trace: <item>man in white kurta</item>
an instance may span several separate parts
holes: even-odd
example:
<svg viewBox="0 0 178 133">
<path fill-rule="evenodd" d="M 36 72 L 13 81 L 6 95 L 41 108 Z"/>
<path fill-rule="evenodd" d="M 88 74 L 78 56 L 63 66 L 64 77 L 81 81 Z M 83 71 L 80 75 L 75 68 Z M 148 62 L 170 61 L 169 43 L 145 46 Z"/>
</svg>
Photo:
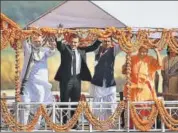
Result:
<svg viewBox="0 0 178 133">
<path fill-rule="evenodd" d="M 42 47 L 42 40 L 41 36 L 33 39 L 32 43 L 30 42 L 24 41 L 23 45 L 24 49 L 24 63 L 21 75 L 21 80 L 22 82 L 25 77 L 26 81 L 26 82 L 24 86 L 24 90 L 22 95 L 21 96 L 21 101 L 26 103 L 33 102 L 42 102 L 40 103 L 47 102 L 53 102 L 53 97 L 51 91 L 52 86 L 49 82 L 48 77 L 47 58 L 55 54 L 55 41 L 53 44 L 50 48 L 44 47 Z M 27 124 L 28 119 L 29 115 L 29 106 L 26 106 L 26 109 L 22 114 L 21 122 L 25 124 Z M 32 53 L 32 56 L 28 70 L 27 67 L 31 53 Z M 40 124 L 40 118 L 35 128 L 39 128 Z M 28 73 L 27 76 L 25 76 L 26 74 L 24 73 Z"/>
<path fill-rule="evenodd" d="M 114 44 L 114 43 L 111 37 L 110 38 L 106 38 L 106 39 L 103 43 L 95 52 L 95 70 L 94 75 L 91 82 L 90 93 L 90 94 L 93 98 L 93 102 L 112 102 L 107 104 L 95 103 L 93 104 L 93 108 L 98 108 L 93 110 L 94 115 L 100 118 L 100 120 L 106 120 L 115 110 L 117 105 L 116 102 L 116 84 L 114 78 L 114 68 L 115 56 L 121 51 L 119 46 L 120 45 L 116 44 L 112 47 L 110 46 Z"/>
</svg>

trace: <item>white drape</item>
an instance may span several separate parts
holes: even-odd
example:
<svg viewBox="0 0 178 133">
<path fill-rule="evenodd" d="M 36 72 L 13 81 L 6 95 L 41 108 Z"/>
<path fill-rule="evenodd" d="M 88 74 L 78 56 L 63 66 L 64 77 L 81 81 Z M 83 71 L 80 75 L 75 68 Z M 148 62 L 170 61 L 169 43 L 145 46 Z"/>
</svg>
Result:
<svg viewBox="0 0 178 133">
<path fill-rule="evenodd" d="M 93 113 L 97 118 L 98 116 L 100 120 L 106 120 L 115 110 L 117 106 L 116 101 L 116 86 L 112 86 L 107 88 L 105 87 L 101 87 L 91 84 L 91 86 L 89 90 L 90 92 L 90 94 L 93 98 L 93 102 L 103 102 L 103 103 L 93 103 L 93 108 L 99 108 L 97 109 L 93 109 Z M 110 103 L 104 104 L 104 101 L 105 102 L 112 102 Z M 105 109 L 106 108 L 108 109 Z"/>
</svg>

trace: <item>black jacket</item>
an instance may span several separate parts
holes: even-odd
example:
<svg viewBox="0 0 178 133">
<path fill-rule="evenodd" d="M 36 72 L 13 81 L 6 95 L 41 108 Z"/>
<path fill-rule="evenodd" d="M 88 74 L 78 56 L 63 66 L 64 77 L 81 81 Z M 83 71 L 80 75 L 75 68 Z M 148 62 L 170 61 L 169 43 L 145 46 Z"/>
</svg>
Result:
<svg viewBox="0 0 178 133">
<path fill-rule="evenodd" d="M 62 44 L 62 42 L 60 41 L 56 41 L 57 43 L 57 48 L 58 50 L 61 54 L 61 63 L 58 69 L 54 79 L 57 81 L 68 81 L 70 79 L 71 75 L 71 70 L 72 54 L 72 50 L 69 45 Z M 81 57 L 81 67 L 80 74 L 81 80 L 86 81 L 91 81 L 91 75 L 89 70 L 87 66 L 86 59 L 86 54 L 87 52 L 91 52 L 97 49 L 101 43 L 99 40 L 96 40 L 93 45 L 89 46 L 85 48 L 78 48 L 78 52 L 80 53 Z"/>
<path fill-rule="evenodd" d="M 114 77 L 114 65 L 115 59 L 114 52 L 114 48 L 112 47 L 113 48 L 109 48 L 107 52 L 103 55 L 100 57 L 99 58 L 100 54 L 100 50 L 97 55 L 96 53 L 95 60 L 99 61 L 98 62 L 98 63 L 95 67 L 95 72 L 91 82 L 92 84 L 102 87 L 103 85 L 103 81 L 105 78 L 106 82 L 106 87 L 116 86 L 114 85 L 116 85 Z"/>
</svg>

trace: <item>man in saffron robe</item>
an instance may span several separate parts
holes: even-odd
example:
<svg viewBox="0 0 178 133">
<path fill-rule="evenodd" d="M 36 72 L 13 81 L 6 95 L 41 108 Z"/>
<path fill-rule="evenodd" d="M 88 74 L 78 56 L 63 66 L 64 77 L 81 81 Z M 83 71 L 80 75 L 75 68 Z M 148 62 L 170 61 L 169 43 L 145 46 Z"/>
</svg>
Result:
<svg viewBox="0 0 178 133">
<path fill-rule="evenodd" d="M 156 96 L 156 94 L 154 88 L 154 78 L 155 72 L 161 68 L 162 63 L 159 51 L 156 49 L 154 49 L 156 53 L 157 57 L 157 59 L 156 60 L 153 56 L 149 56 L 148 53 L 148 49 L 144 48 L 146 47 L 141 47 L 139 50 L 137 55 L 133 55 L 131 58 L 131 77 L 130 96 L 130 100 L 133 101 L 146 101 L 153 100 Z M 143 117 L 142 118 L 146 117 L 151 113 L 147 112 L 149 111 L 143 110 L 140 112 Z M 125 98 L 127 95 L 128 89 L 126 86 L 124 90 L 124 94 Z M 123 74 L 126 74 L 126 71 L 123 71 Z M 145 106 L 142 103 L 141 107 Z M 125 69 L 125 67 L 122 68 Z M 132 127 L 132 122 L 131 125 Z"/>
<path fill-rule="evenodd" d="M 131 57 L 131 79 L 130 94 L 131 101 L 142 101 L 153 100 L 153 96 L 155 95 L 155 90 L 153 90 L 154 86 L 154 76 L 156 71 L 160 69 L 161 69 L 161 58 L 158 50 L 156 48 L 155 51 L 157 55 L 157 59 L 156 60 L 153 56 L 149 56 L 148 53 L 148 49 L 141 47 L 139 50 L 138 54 Z M 127 89 L 125 88 L 124 92 L 124 96 L 128 95 L 127 94 Z"/>
</svg>

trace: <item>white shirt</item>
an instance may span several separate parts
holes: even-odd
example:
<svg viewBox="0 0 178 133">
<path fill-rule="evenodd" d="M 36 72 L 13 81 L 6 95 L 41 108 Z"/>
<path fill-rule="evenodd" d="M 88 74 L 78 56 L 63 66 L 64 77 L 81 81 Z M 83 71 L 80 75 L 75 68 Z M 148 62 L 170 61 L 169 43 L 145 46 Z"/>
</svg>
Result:
<svg viewBox="0 0 178 133">
<path fill-rule="evenodd" d="M 32 70 L 30 75 L 32 75 L 35 73 L 32 71 L 38 72 L 38 71 L 34 69 L 39 68 L 41 68 L 40 73 L 40 74 L 38 73 L 37 75 L 41 75 L 43 72 L 41 72 L 42 69 L 46 69 L 45 71 L 47 70 L 47 58 L 54 55 L 55 53 L 55 49 L 51 50 L 51 49 L 45 47 L 41 47 L 39 53 L 34 53 L 33 58 L 35 61 L 33 66 L 33 70 Z M 32 48 L 31 45 L 33 44 L 29 44 L 27 41 L 26 39 L 23 43 L 24 55 L 24 61 L 22 70 L 21 75 L 21 82 L 24 77 L 27 67 L 31 52 L 32 52 Z M 46 76 L 42 76 L 43 78 L 41 79 L 47 79 L 48 77 L 48 73 L 46 72 L 43 73 L 46 73 Z M 34 50 L 33 52 L 35 52 Z"/>
<path fill-rule="evenodd" d="M 74 49 L 76 58 L 76 75 L 80 74 L 81 68 L 81 58 L 80 54 L 77 49 Z M 61 41 L 63 43 L 66 42 L 62 39 L 62 35 L 60 38 L 57 38 L 57 41 Z M 73 65 L 71 62 L 71 75 L 73 75 Z M 73 61 L 73 57 L 72 55 L 72 59 Z M 65 42 L 63 42 L 63 41 L 64 41 Z M 73 53 L 73 50 L 72 51 Z"/>
<path fill-rule="evenodd" d="M 53 50 L 50 49 L 45 47 L 41 47 L 39 52 L 34 54 L 33 59 L 34 59 L 33 64 L 33 66 L 29 69 L 31 69 L 29 75 L 27 83 L 25 84 L 24 95 L 21 95 L 22 102 L 53 102 L 53 97 L 51 92 L 52 84 L 49 82 L 48 75 L 49 77 L 48 72 L 47 61 L 48 57 L 49 57 L 55 54 L 55 49 Z M 31 55 L 32 49 L 31 44 L 30 44 L 26 41 L 24 41 L 23 44 L 24 52 L 25 56 L 24 57 L 24 61 L 23 68 L 21 74 L 21 81 L 22 81 L 26 72 L 27 67 L 30 55 Z M 35 51 L 34 51 L 32 52 L 37 52 Z M 24 119 L 26 119 L 25 117 Z"/>
<path fill-rule="evenodd" d="M 72 52 L 75 51 L 76 61 L 76 75 L 80 74 L 81 66 L 81 56 L 77 49 L 73 50 L 72 51 Z M 71 64 L 71 75 L 73 75 L 73 64 Z M 72 59 L 73 61 L 73 57 L 72 55 Z"/>
</svg>

